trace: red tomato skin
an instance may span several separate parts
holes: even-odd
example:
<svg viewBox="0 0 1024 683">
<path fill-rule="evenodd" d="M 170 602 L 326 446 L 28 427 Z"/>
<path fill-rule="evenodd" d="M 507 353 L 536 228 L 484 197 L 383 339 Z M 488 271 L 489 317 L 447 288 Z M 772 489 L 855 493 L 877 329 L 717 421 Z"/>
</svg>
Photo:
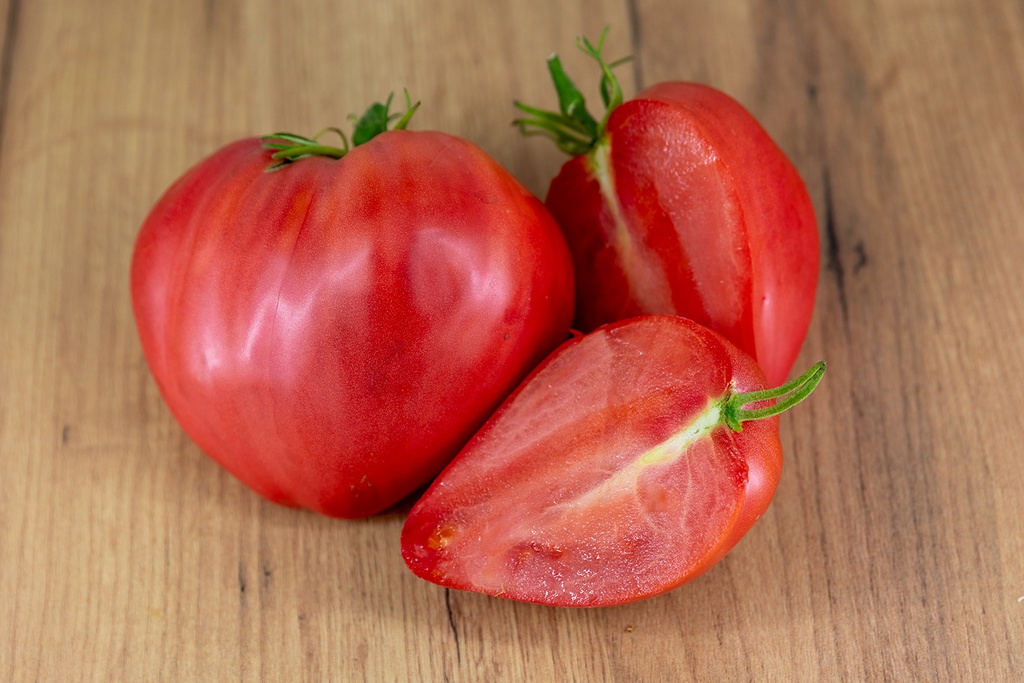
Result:
<svg viewBox="0 0 1024 683">
<path fill-rule="evenodd" d="M 228 145 L 186 172 L 158 202 L 140 230 L 130 270 L 133 307 L 145 358 L 173 415 L 200 448 L 254 491 L 274 502 L 350 519 L 380 512 L 425 483 L 447 463 L 530 369 L 567 336 L 573 308 L 572 261 L 560 232 L 543 205 L 480 149 L 461 139 L 435 132 L 389 131 L 351 150 L 342 160 L 309 157 L 267 173 L 270 157 L 257 138 Z"/>
<path fill-rule="evenodd" d="M 819 269 L 819 240 L 815 215 L 808 193 L 795 168 L 760 125 L 739 103 L 714 88 L 694 83 L 670 82 L 654 85 L 612 111 L 604 140 L 592 153 L 569 160 L 549 187 L 546 204 L 567 235 L 576 268 L 577 302 L 575 325 L 584 332 L 616 320 L 645 313 L 682 315 L 715 329 L 759 361 L 770 385 L 782 384 L 791 370 L 810 323 Z M 598 166 L 602 154 L 608 156 L 608 189 L 615 199 L 612 203 L 602 191 Z"/>
<path fill-rule="evenodd" d="M 767 388 L 759 364 L 717 333 L 682 317 L 649 315 L 617 322 L 565 343 L 534 370 L 432 484 L 412 510 L 402 531 L 402 556 L 415 575 L 444 586 L 523 601 L 570 607 L 608 606 L 649 598 L 695 579 L 721 560 L 768 509 L 782 472 L 782 457 L 778 416 L 746 423 L 740 433 L 718 423 L 683 460 L 641 469 L 639 477 L 626 479 L 625 494 L 552 519 L 550 511 L 569 509 L 637 462 L 637 453 L 658 443 L 730 390 L 743 393 Z M 692 497 L 708 502 L 702 490 L 713 485 L 722 490 L 715 513 L 703 517 L 700 510 L 684 509 Z M 676 515 L 658 525 L 650 522 L 674 506 L 693 513 L 693 534 L 685 534 Z M 525 555 L 534 566 L 524 568 L 518 564 Z"/>
</svg>

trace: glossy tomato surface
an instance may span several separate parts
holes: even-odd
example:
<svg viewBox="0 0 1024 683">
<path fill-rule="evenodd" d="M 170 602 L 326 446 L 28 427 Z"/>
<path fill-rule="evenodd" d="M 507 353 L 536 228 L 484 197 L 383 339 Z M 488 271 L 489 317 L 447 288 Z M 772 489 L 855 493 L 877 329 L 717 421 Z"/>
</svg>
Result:
<svg viewBox="0 0 1024 683">
<path fill-rule="evenodd" d="M 766 511 L 781 475 L 782 457 L 777 417 L 752 421 L 736 433 L 722 422 L 723 400 L 730 394 L 764 390 L 764 377 L 754 360 L 716 333 L 687 319 L 665 316 L 644 316 L 606 326 L 568 342 L 541 364 L 443 472 L 412 510 L 402 534 L 403 558 L 415 574 L 438 584 L 518 600 L 564 606 L 593 606 L 623 603 L 662 593 L 698 576 L 722 558 Z"/>
<path fill-rule="evenodd" d="M 567 337 L 572 313 L 572 265 L 563 237 L 543 205 L 482 151 L 466 141 L 442 133 L 388 131 L 351 150 L 344 158 L 307 157 L 269 173 L 270 153 L 254 138 L 228 145 L 187 172 L 155 206 L 139 233 L 130 274 L 134 311 L 145 357 L 173 414 L 200 448 L 251 488 L 272 501 L 345 518 L 371 515 L 398 501 L 436 475 L 537 362 Z"/>
<path fill-rule="evenodd" d="M 819 243 L 815 214 L 804 184 L 792 164 L 753 117 L 734 100 L 712 87 L 671 81 L 651 87 L 612 111 L 602 138 L 591 152 L 568 161 L 550 186 L 546 202 L 568 237 L 576 268 L 577 296 L 576 325 L 585 332 L 605 323 L 644 313 L 682 315 L 714 328 L 759 361 L 771 385 L 783 382 L 791 369 L 807 331 L 814 303 L 819 265 Z"/>
</svg>

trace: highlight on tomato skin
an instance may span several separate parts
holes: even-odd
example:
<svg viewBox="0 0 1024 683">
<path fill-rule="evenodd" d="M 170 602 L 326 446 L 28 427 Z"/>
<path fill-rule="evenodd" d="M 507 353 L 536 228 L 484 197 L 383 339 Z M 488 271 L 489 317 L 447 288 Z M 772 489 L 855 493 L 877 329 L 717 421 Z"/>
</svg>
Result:
<svg viewBox="0 0 1024 683">
<path fill-rule="evenodd" d="M 402 533 L 402 556 L 415 575 L 444 586 L 529 602 L 577 607 L 621 604 L 657 595 L 699 576 L 727 554 L 768 508 L 781 474 L 782 457 L 777 414 L 805 398 L 821 378 L 823 363 L 783 387 L 769 390 L 756 362 L 718 334 L 689 320 L 668 316 L 643 316 L 608 325 L 566 343 L 541 364 L 446 468 L 411 511 Z"/>
<path fill-rule="evenodd" d="M 573 306 L 572 263 L 562 235 L 542 203 L 486 153 L 468 141 L 439 132 L 402 130 L 415 108 L 409 101 L 405 117 L 388 113 L 389 102 L 370 106 L 349 140 L 340 130 L 341 147 L 328 146 L 321 138 L 282 133 L 230 143 L 189 170 L 159 200 L 139 231 L 130 271 L 133 311 L 144 355 L 166 403 L 186 433 L 206 454 L 267 500 L 336 517 L 363 517 L 383 511 L 432 479 L 538 362 L 567 338 Z"/>
<path fill-rule="evenodd" d="M 770 384 L 783 383 L 792 369 L 809 326 L 816 293 L 820 259 L 817 221 L 811 199 L 795 167 L 756 119 L 736 100 L 709 85 L 683 82 L 659 82 L 626 101 L 613 71 L 620 62 L 608 63 L 602 54 L 605 33 L 596 45 L 581 37 L 579 47 L 599 65 L 605 111 L 600 121 L 589 113 L 581 93 L 565 73 L 556 54 L 547 62 L 559 98 L 560 112 L 515 103 L 525 115 L 516 121 L 525 134 L 546 135 L 571 156 L 551 182 L 545 202 L 568 239 L 576 272 L 577 301 L 574 325 L 586 332 L 606 323 L 646 313 L 681 315 L 711 327 L 758 360 Z"/>
</svg>

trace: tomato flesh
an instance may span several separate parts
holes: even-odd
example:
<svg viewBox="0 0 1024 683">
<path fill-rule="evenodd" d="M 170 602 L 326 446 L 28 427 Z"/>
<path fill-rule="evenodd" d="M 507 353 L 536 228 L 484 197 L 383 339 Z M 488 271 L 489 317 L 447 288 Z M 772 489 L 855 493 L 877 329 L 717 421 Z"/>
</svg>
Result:
<svg viewBox="0 0 1024 683">
<path fill-rule="evenodd" d="M 576 268 L 577 297 L 576 326 L 587 332 L 602 324 L 645 313 L 683 315 L 711 327 L 758 360 L 771 384 L 782 384 L 791 369 L 807 331 L 813 307 L 819 264 L 817 225 L 809 196 L 795 168 L 751 115 L 733 99 L 707 86 L 689 83 L 661 83 L 612 111 L 604 136 L 592 152 L 569 161 L 548 188 L 547 204 L 568 237 Z"/>
<path fill-rule="evenodd" d="M 721 403 L 730 391 L 744 392 L 764 389 L 764 377 L 754 361 L 719 335 L 688 320 L 665 316 L 645 316 L 607 326 L 567 343 L 538 368 L 454 460 L 412 510 L 402 534 L 403 556 L 415 574 L 442 585 L 520 600 L 563 606 L 591 606 L 623 603 L 661 593 L 696 577 L 727 553 L 768 506 L 782 470 L 777 417 L 749 423 L 737 434 L 722 423 Z"/>
</svg>

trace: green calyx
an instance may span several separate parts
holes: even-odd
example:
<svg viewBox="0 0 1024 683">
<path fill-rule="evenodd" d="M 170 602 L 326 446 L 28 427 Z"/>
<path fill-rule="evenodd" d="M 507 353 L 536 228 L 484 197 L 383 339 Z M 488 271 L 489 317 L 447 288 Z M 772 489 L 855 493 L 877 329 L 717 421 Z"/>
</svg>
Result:
<svg viewBox="0 0 1024 683">
<path fill-rule="evenodd" d="M 602 137 L 611 112 L 623 102 L 622 89 L 612 69 L 631 60 L 628 56 L 610 63 L 605 60 L 602 53 L 605 39 L 608 32 L 606 27 L 596 45 L 581 35 L 577 40 L 578 48 L 596 61 L 601 69 L 600 93 L 606 109 L 600 123 L 588 112 L 583 96 L 564 70 L 556 53 L 546 61 L 559 99 L 559 112 L 528 106 L 516 100 L 515 107 L 527 115 L 513 121 L 523 135 L 539 135 L 551 138 L 561 150 L 572 156 L 586 154 L 594 148 Z"/>
<path fill-rule="evenodd" d="M 406 110 L 404 114 L 390 113 L 390 107 L 393 97 L 392 92 L 384 103 L 375 103 L 369 106 L 362 117 L 349 116 L 355 123 L 350 145 L 348 137 L 339 128 L 331 127 L 324 129 L 311 138 L 284 132 L 275 133 L 261 138 L 264 148 L 276 150 L 271 157 L 273 161 L 266 170 L 273 171 L 284 167 L 300 159 L 313 156 L 321 156 L 339 159 L 349 152 L 351 148 L 365 143 L 380 134 L 389 130 L 404 130 L 421 103 L 412 104 L 408 91 L 405 91 Z M 328 132 L 333 132 L 341 139 L 342 147 L 323 144 L 318 139 Z"/>
<path fill-rule="evenodd" d="M 776 388 L 746 393 L 731 393 L 722 401 L 722 420 L 736 432 L 742 432 L 742 422 L 775 416 L 791 408 L 809 396 L 817 386 L 825 373 L 825 361 L 817 363 L 799 377 Z M 765 402 L 776 401 L 770 405 L 751 409 L 745 407 L 751 404 Z"/>
</svg>

